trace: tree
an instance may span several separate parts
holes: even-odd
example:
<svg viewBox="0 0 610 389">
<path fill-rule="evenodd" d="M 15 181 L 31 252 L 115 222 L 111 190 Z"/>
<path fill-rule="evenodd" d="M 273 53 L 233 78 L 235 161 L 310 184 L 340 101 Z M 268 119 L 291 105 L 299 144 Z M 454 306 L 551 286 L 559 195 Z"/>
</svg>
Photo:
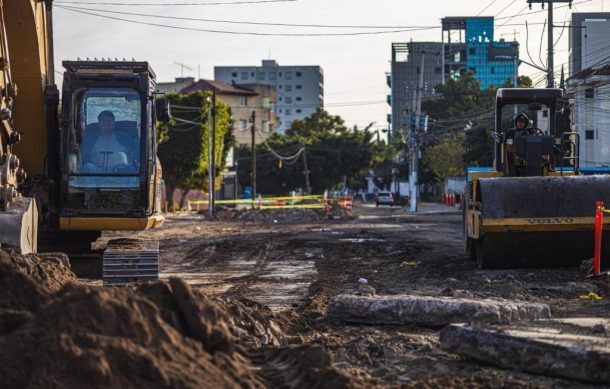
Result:
<svg viewBox="0 0 610 389">
<path fill-rule="evenodd" d="M 428 149 L 444 142 L 457 142 L 457 138 L 447 136 L 451 134 L 462 133 L 459 139 L 464 138 L 463 146 L 458 149 L 462 154 L 462 160 L 457 159 L 453 153 L 450 159 L 456 163 L 453 170 L 458 171 L 466 166 L 490 166 L 493 162 L 493 145 L 489 136 L 494 127 L 495 100 L 496 90 L 492 88 L 482 91 L 478 82 L 472 74 L 466 74 L 455 80 L 449 80 L 444 84 L 436 87 L 439 98 L 424 101 L 422 105 L 423 109 L 431 118 L 428 131 L 427 142 L 424 146 L 424 155 L 428 154 Z M 440 180 L 444 173 L 439 175 L 443 171 L 448 171 L 437 166 L 438 171 L 426 171 L 433 166 L 428 155 L 428 163 L 423 166 L 424 170 L 422 176 L 431 178 L 435 181 Z M 519 76 L 518 81 L 519 87 L 531 87 L 532 83 L 528 76 Z M 504 87 L 512 87 L 512 81 L 508 79 Z M 511 112 L 505 111 L 506 119 L 510 120 Z M 427 182 L 423 178 L 420 182 Z"/>
<path fill-rule="evenodd" d="M 465 175 L 465 165 L 464 160 L 466 136 L 464 132 L 457 132 L 444 135 L 441 140 L 434 145 L 428 148 L 425 153 L 423 159 L 424 166 L 431 171 L 435 178 L 439 182 L 444 182 L 445 178 L 452 176 Z"/>
<path fill-rule="evenodd" d="M 210 99 L 211 93 L 199 91 L 188 94 L 169 94 L 168 98 L 172 107 L 173 117 L 170 123 L 160 125 L 158 136 L 158 155 L 162 165 L 166 189 L 166 199 L 172 205 L 174 191 L 179 188 L 187 192 L 191 189 L 208 189 L 207 175 L 209 163 L 208 158 L 207 120 L 208 112 L 211 107 Z M 217 101 L 216 106 L 216 173 L 221 175 L 228 150 L 234 145 L 234 139 L 231 132 L 232 124 L 229 106 Z"/>
<path fill-rule="evenodd" d="M 356 128 L 350 129 L 346 127 L 342 118 L 330 114 L 322 109 L 318 109 L 315 113 L 303 120 L 296 120 L 285 134 L 275 134 L 256 147 L 257 157 L 257 190 L 262 193 L 284 194 L 296 189 L 305 187 L 304 164 L 304 154 L 306 153 L 311 187 L 314 192 L 318 192 L 335 187 L 345 181 L 350 182 L 358 178 L 361 173 L 371 168 L 378 159 L 376 146 L 372 141 L 375 135 L 369 130 L 370 126 L 362 130 Z M 239 161 L 238 179 L 241 185 L 250 185 L 251 153 L 248 148 L 241 148 L 236 155 Z M 292 157 L 281 161 L 277 156 Z"/>
</svg>

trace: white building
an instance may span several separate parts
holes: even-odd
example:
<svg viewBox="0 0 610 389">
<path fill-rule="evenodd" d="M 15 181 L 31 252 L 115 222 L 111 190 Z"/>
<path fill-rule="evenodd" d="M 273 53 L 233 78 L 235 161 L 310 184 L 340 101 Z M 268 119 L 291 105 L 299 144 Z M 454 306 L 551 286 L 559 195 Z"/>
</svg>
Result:
<svg viewBox="0 0 610 389">
<path fill-rule="evenodd" d="M 573 12 L 572 17 L 572 21 L 568 29 L 570 54 L 569 71 L 570 78 L 584 69 L 610 63 L 610 53 L 608 49 L 608 38 L 610 35 L 610 13 L 606 12 L 586 13 Z"/>
<path fill-rule="evenodd" d="M 567 80 L 567 91 L 574 104 L 573 112 L 574 130 L 580 134 L 580 159 L 581 167 L 591 167 L 610 166 L 610 64 L 586 69 Z"/>
<path fill-rule="evenodd" d="M 215 79 L 226 83 L 245 84 L 260 84 L 273 86 L 277 92 L 276 113 L 278 121 L 277 131 L 282 133 L 291 127 L 292 122 L 297 119 L 302 119 L 309 116 L 315 112 L 317 108 L 323 108 L 324 99 L 323 78 L 323 69 L 319 66 L 281 66 L 274 60 L 262 60 L 262 66 L 216 66 L 214 70 Z"/>
</svg>

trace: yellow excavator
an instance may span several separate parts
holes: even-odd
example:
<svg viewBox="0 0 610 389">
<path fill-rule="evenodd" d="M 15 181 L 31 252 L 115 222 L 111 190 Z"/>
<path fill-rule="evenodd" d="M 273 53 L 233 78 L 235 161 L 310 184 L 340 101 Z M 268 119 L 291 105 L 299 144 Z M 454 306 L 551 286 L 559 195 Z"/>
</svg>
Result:
<svg viewBox="0 0 610 389">
<path fill-rule="evenodd" d="M 168 121 L 170 113 L 166 99 L 156 91 L 155 74 L 146 62 L 124 61 L 65 61 L 61 94 L 56 86 L 53 47 L 52 0 L 0 0 L 0 245 L 26 253 L 41 251 L 62 251 L 68 253 L 74 269 L 86 276 L 103 274 L 104 285 L 120 285 L 129 282 L 158 278 L 158 242 L 128 239 L 111 240 L 102 254 L 91 250 L 91 243 L 101 236 L 102 230 L 143 230 L 161 226 L 164 220 L 160 205 L 161 168 L 156 153 L 156 121 Z"/>
<path fill-rule="evenodd" d="M 594 218 L 596 201 L 610 201 L 610 175 L 587 176 L 580 174 L 578 133 L 570 131 L 569 126 L 557 120 L 566 116 L 560 102 L 565 101 L 562 89 L 505 88 L 497 90 L 495 115 L 495 130 L 491 135 L 495 141 L 493 170 L 470 172 L 465 194 L 464 213 L 464 238 L 467 254 L 476 261 L 480 269 L 535 267 L 554 267 L 575 265 L 593 256 L 594 238 Z M 503 122 L 503 109 L 516 105 L 539 111 L 543 108 L 548 112 L 548 129 L 544 130 L 528 125 L 521 129 L 507 128 Z M 606 258 L 610 257 L 610 234 L 604 234 L 601 253 Z M 610 227 L 606 219 L 604 229 Z"/>
</svg>

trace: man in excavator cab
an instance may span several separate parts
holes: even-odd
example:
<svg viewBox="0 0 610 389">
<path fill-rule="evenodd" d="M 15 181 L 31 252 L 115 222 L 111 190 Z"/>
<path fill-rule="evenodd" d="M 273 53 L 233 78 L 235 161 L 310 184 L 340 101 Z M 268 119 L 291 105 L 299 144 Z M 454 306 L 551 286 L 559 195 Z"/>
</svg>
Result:
<svg viewBox="0 0 610 389">
<path fill-rule="evenodd" d="M 90 128 L 86 131 L 84 140 L 81 146 L 81 153 L 84 165 L 83 170 L 87 173 L 97 173 L 120 172 L 128 173 L 136 171 L 139 158 L 139 146 L 133 138 L 121 131 L 115 131 L 116 122 L 114 113 L 109 110 L 104 110 L 98 116 L 97 128 Z"/>
</svg>

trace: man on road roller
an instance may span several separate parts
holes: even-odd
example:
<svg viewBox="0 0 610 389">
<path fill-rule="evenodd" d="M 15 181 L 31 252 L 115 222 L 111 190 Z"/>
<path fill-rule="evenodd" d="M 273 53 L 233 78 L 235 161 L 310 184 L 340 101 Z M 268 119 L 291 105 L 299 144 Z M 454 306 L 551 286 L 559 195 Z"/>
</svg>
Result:
<svg viewBox="0 0 610 389">
<path fill-rule="evenodd" d="M 560 102 L 564 100 L 562 89 L 502 88 L 497 91 L 494 138 L 494 165 L 491 171 L 470 172 L 465 193 L 464 220 L 465 246 L 470 257 L 477 260 L 478 268 L 508 268 L 573 266 L 592 257 L 594 238 L 594 215 L 596 201 L 610 201 L 610 176 L 584 176 L 579 174 L 579 140 L 578 133 L 558 130 L 557 120 L 564 120 Z M 515 128 L 503 130 L 502 110 L 515 105 L 528 105 L 532 110 L 544 107 L 548 110 L 548 134 L 538 128 L 528 126 L 529 120 L 523 113 L 515 118 Z M 610 233 L 605 233 L 602 244 L 602 258 L 610 258 Z M 609 224 L 604 224 L 604 228 L 610 228 Z"/>
</svg>

